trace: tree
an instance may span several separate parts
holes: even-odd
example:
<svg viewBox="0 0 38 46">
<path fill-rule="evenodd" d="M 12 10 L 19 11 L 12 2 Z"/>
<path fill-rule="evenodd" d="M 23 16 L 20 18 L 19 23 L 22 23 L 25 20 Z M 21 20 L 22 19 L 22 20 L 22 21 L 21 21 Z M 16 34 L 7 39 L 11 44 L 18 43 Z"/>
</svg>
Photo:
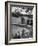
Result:
<svg viewBox="0 0 38 46">
<path fill-rule="evenodd" d="M 25 35 L 25 30 L 23 28 L 22 32 L 22 36 L 24 39 Z"/>
</svg>

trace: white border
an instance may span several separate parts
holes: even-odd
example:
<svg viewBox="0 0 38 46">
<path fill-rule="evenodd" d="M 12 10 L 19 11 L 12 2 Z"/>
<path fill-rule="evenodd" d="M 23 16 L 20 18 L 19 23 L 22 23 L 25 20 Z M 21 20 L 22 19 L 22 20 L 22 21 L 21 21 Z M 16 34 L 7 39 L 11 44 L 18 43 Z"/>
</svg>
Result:
<svg viewBox="0 0 38 46">
<path fill-rule="evenodd" d="M 8 43 L 14 43 L 23 42 L 27 42 L 36 41 L 36 10 L 35 12 L 36 8 L 36 5 L 30 4 L 22 4 L 18 3 L 20 4 L 16 3 L 8 3 L 8 17 L 9 15 L 8 20 Z M 10 4 L 22 5 L 27 6 L 34 6 L 33 13 L 33 38 L 21 39 L 11 39 L 10 41 Z"/>
</svg>

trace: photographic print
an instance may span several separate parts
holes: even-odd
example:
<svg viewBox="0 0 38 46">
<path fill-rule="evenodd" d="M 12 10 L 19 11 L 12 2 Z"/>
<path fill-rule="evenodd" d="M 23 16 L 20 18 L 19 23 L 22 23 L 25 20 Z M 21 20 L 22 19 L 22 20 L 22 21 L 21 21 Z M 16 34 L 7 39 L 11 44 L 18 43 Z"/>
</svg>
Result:
<svg viewBox="0 0 38 46">
<path fill-rule="evenodd" d="M 21 38 L 19 39 L 24 38 L 29 38 L 33 37 L 33 13 L 32 15 L 33 6 L 32 8 L 30 7 L 16 7 L 12 6 L 11 9 L 11 37 L 14 38 Z"/>
<path fill-rule="evenodd" d="M 8 7 L 6 9 L 6 23 L 7 21 L 6 25 L 7 23 L 6 30 L 7 28 L 6 32 L 6 36 L 5 34 L 6 38 L 5 36 L 6 40 L 7 40 L 6 43 L 8 44 L 12 44 L 25 43 L 31 43 L 29 42 L 33 43 L 31 42 L 36 42 L 37 40 L 36 36 L 37 38 L 36 32 L 37 34 L 36 25 L 36 21 L 37 11 L 36 7 L 37 9 L 37 4 L 35 3 L 26 3 L 22 2 L 24 3 L 20 2 L 6 2 L 7 5 L 4 7 Z"/>
</svg>

